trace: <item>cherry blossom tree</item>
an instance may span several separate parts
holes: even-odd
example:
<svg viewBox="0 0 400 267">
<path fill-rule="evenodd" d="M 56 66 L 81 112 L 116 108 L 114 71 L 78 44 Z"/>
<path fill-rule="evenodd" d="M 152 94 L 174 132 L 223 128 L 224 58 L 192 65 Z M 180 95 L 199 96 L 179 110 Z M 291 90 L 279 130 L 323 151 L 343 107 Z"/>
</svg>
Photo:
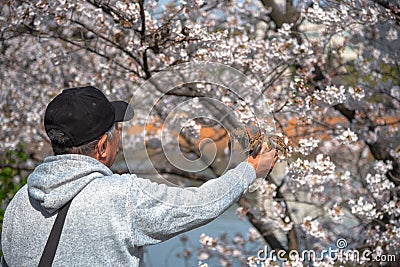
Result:
<svg viewBox="0 0 400 267">
<path fill-rule="evenodd" d="M 39 155 L 47 141 L 41 123 L 45 105 L 63 88 L 87 84 L 97 85 L 109 98 L 130 100 L 144 82 L 172 67 L 185 63 L 218 62 L 240 71 L 254 83 L 254 94 L 260 91 L 266 100 L 278 132 L 285 137 L 290 149 L 290 161 L 281 160 L 284 171 L 274 172 L 266 179 L 257 181 L 256 190 L 240 200 L 237 215 L 247 217 L 269 248 L 300 251 L 307 249 L 321 250 L 338 246 L 337 239 L 346 239 L 349 249 L 369 250 L 378 255 L 398 254 L 400 243 L 400 178 L 399 109 L 400 105 L 399 54 L 400 5 L 385 0 L 305 1 L 250 0 L 240 1 L 173 1 L 166 3 L 155 1 L 101 1 L 97 0 L 21 1 L 4 1 L 0 8 L 1 116 L 2 135 L 0 145 L 2 151 L 15 150 L 21 143 L 30 157 L 29 164 L 13 168 L 30 168 L 40 161 Z M 218 120 L 222 120 L 223 108 L 212 103 L 199 103 L 198 98 L 208 96 L 232 108 L 239 123 L 230 117 L 229 124 L 235 128 L 241 123 L 252 126 L 257 119 L 251 116 L 249 98 L 236 95 L 225 88 L 207 84 L 189 84 L 164 93 L 152 112 L 137 118 L 142 125 L 147 124 L 149 114 L 155 130 L 148 132 L 147 146 L 156 155 L 162 154 L 157 130 L 167 119 L 172 108 L 187 100 L 194 109 L 201 105 Z M 205 118 L 187 121 L 180 134 L 181 150 L 189 157 L 199 157 L 198 142 L 201 127 L 207 127 L 222 135 L 214 136 L 214 142 L 225 140 L 229 134 L 214 120 Z M 241 244 L 254 241 L 254 229 L 248 237 L 229 242 L 237 247 L 233 250 L 207 236 L 201 236 L 200 258 L 205 261 L 211 248 L 227 267 L 230 263 L 227 253 L 235 253 L 235 257 L 250 265 L 268 264 L 270 259 L 263 261 L 248 257 Z M 208 166 L 205 172 L 194 174 L 169 165 L 166 158 L 154 165 L 158 173 L 164 176 L 174 175 L 190 180 L 203 181 L 219 175 L 225 170 L 224 161 L 230 151 L 224 150 Z M 325 258 L 314 262 L 326 266 L 334 265 L 333 259 Z M 296 267 L 301 261 L 292 261 L 287 262 Z"/>
</svg>

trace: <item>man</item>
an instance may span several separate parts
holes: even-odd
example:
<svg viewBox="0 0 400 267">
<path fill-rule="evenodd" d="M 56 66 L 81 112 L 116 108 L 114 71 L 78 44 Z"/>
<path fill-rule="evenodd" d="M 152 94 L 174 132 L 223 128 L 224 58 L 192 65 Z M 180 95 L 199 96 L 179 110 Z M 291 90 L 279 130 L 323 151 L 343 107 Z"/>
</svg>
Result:
<svg viewBox="0 0 400 267">
<path fill-rule="evenodd" d="M 157 184 L 145 179 L 138 178 L 133 174 L 113 174 L 109 168 L 115 160 L 120 139 L 120 122 L 133 118 L 133 109 L 123 101 L 111 102 L 95 87 L 87 87 L 66 89 L 51 101 L 46 109 L 44 121 L 46 131 L 51 141 L 55 156 L 47 157 L 29 176 L 27 185 L 18 192 L 8 206 L 4 218 L 2 238 L 2 247 L 5 260 L 9 266 L 37 266 L 60 208 L 72 201 L 66 217 L 52 266 L 140 266 L 143 256 L 142 246 L 158 243 L 181 233 L 208 223 L 221 214 L 230 206 L 236 202 L 254 180 L 256 176 L 267 173 L 277 159 L 274 151 L 260 155 L 256 159 L 250 158 L 220 177 L 207 182 L 198 188 L 180 188 Z"/>
</svg>

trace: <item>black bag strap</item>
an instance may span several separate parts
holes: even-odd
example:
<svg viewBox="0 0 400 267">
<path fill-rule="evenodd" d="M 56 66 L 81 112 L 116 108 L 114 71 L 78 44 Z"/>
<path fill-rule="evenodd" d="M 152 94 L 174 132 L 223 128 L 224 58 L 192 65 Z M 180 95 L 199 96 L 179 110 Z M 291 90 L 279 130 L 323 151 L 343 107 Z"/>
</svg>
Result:
<svg viewBox="0 0 400 267">
<path fill-rule="evenodd" d="M 1 256 L 1 267 L 9 267 L 6 262 L 4 256 L 5 255 Z"/>
<path fill-rule="evenodd" d="M 59 211 L 55 221 L 48 239 L 41 257 L 38 267 L 51 267 L 51 266 L 53 262 L 58 245 L 65 220 L 68 210 L 72 201 L 72 199 L 64 205 Z"/>
</svg>

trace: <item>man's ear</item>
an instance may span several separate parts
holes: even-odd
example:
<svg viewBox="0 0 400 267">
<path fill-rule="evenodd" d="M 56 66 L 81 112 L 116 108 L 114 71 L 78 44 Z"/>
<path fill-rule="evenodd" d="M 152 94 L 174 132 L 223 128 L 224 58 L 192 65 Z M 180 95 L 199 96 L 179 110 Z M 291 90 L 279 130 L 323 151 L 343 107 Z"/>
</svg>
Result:
<svg viewBox="0 0 400 267">
<path fill-rule="evenodd" d="M 106 156 L 107 142 L 107 134 L 103 135 L 97 144 L 96 149 L 96 151 L 98 155 L 99 159 L 107 157 Z"/>
</svg>

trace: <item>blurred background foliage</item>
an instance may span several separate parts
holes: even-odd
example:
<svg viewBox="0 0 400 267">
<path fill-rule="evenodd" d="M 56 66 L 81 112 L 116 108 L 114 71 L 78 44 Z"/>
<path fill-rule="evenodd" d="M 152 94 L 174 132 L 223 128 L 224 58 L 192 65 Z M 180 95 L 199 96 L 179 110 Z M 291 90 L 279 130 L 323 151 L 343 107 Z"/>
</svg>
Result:
<svg viewBox="0 0 400 267">
<path fill-rule="evenodd" d="M 0 155 L 0 197 L 1 201 L 0 212 L 0 231 L 2 230 L 2 226 L 5 210 L 5 209 L 18 190 L 27 183 L 27 173 L 25 169 L 18 167 L 27 162 L 28 156 L 23 150 L 23 146 L 19 145 L 17 149 L 13 150 L 9 150 L 4 153 Z"/>
</svg>

